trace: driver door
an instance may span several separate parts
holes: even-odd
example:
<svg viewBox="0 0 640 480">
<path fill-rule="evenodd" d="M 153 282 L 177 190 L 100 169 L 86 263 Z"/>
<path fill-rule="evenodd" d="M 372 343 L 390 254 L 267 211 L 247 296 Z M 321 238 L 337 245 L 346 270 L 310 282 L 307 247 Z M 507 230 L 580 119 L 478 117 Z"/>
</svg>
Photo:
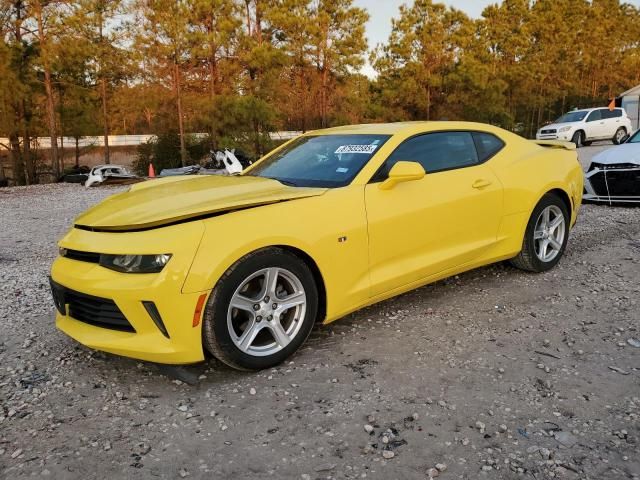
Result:
<svg viewBox="0 0 640 480">
<path fill-rule="evenodd" d="M 480 256 L 495 243 L 502 215 L 503 187 L 488 165 L 481 163 L 472 132 L 439 132 L 426 134 L 408 139 L 393 152 L 365 190 L 365 201 L 368 221 L 371 292 L 374 297 L 472 261 Z M 424 167 L 426 174 L 422 179 L 398 184 L 387 191 L 379 187 L 397 161 L 416 161 Z M 504 145 L 496 136 L 481 133 L 493 137 L 495 149 Z"/>
</svg>

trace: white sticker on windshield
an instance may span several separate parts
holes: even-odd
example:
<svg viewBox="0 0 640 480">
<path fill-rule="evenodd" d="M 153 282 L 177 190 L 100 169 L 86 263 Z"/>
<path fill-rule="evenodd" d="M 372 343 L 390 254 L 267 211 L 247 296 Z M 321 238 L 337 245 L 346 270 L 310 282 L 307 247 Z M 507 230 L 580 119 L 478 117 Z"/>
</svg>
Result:
<svg viewBox="0 0 640 480">
<path fill-rule="evenodd" d="M 348 168 L 340 167 L 336 169 L 336 172 L 339 173 L 347 173 L 349 169 Z"/>
<path fill-rule="evenodd" d="M 339 147 L 335 152 L 335 154 L 349 154 L 353 153 L 368 154 L 373 154 L 378 146 L 376 145 L 345 145 Z"/>
</svg>

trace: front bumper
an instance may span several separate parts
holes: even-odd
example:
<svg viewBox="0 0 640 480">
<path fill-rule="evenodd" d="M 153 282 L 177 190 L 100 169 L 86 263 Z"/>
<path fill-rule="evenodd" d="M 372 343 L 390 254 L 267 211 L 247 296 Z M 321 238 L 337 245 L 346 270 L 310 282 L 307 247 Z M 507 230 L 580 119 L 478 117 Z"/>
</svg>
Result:
<svg viewBox="0 0 640 480">
<path fill-rule="evenodd" d="M 600 167 L 594 168 L 588 172 L 585 176 L 583 200 L 587 202 L 602 203 L 606 203 L 610 204 L 617 203 L 640 204 L 640 167 L 634 168 L 621 168 L 615 165 L 607 167 Z"/>
<path fill-rule="evenodd" d="M 181 293 L 204 229 L 200 222 L 191 222 L 162 229 L 131 233 L 99 233 L 73 229 L 60 241 L 60 246 L 72 250 L 114 253 L 149 254 L 153 251 L 171 252 L 173 256 L 162 272 L 155 274 L 131 274 L 115 272 L 92 262 L 60 257 L 52 264 L 51 275 L 52 284 L 67 293 L 67 300 L 57 302 L 56 326 L 63 332 L 88 347 L 115 354 L 159 363 L 178 364 L 196 363 L 204 359 L 201 337 L 201 322 L 194 326 L 194 314 L 199 298 L 209 292 Z M 165 331 L 164 333 L 142 302 L 152 302 L 160 315 Z M 72 303 L 84 298 L 85 303 L 78 306 Z M 126 319 L 124 324 L 118 312 Z M 65 294 L 56 297 L 65 299 Z"/>
<path fill-rule="evenodd" d="M 546 134 L 542 134 L 538 133 L 537 135 L 536 133 L 536 140 L 552 140 L 571 141 L 572 139 L 572 135 L 566 133 Z"/>
</svg>

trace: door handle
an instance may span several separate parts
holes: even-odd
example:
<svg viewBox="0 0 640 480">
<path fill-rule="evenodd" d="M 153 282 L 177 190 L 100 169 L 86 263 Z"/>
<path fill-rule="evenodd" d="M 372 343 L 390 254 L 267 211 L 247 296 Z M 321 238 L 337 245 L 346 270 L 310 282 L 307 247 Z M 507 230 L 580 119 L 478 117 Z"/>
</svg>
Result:
<svg viewBox="0 0 640 480">
<path fill-rule="evenodd" d="M 481 189 L 490 185 L 491 185 L 491 182 L 485 179 L 477 179 L 472 185 L 473 188 L 477 189 Z"/>
</svg>

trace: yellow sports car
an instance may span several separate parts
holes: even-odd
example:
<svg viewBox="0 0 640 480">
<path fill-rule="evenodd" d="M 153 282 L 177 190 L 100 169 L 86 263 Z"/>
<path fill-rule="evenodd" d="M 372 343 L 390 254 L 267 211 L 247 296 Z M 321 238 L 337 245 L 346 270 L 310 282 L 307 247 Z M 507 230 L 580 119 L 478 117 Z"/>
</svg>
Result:
<svg viewBox="0 0 640 480">
<path fill-rule="evenodd" d="M 111 197 L 81 215 L 59 243 L 60 255 L 52 266 L 51 281 L 59 329 L 91 348 L 155 362 L 181 364 L 203 361 L 206 351 L 230 366 L 242 369 L 263 369 L 280 363 L 300 347 L 316 322 L 329 323 L 357 309 L 466 270 L 506 259 L 520 269 L 541 273 L 553 267 L 561 259 L 581 204 L 584 178 L 572 143 L 532 141 L 490 125 L 456 122 L 419 122 L 349 126 L 310 132 L 283 145 L 237 176 L 185 176 L 146 181 Z"/>
</svg>

